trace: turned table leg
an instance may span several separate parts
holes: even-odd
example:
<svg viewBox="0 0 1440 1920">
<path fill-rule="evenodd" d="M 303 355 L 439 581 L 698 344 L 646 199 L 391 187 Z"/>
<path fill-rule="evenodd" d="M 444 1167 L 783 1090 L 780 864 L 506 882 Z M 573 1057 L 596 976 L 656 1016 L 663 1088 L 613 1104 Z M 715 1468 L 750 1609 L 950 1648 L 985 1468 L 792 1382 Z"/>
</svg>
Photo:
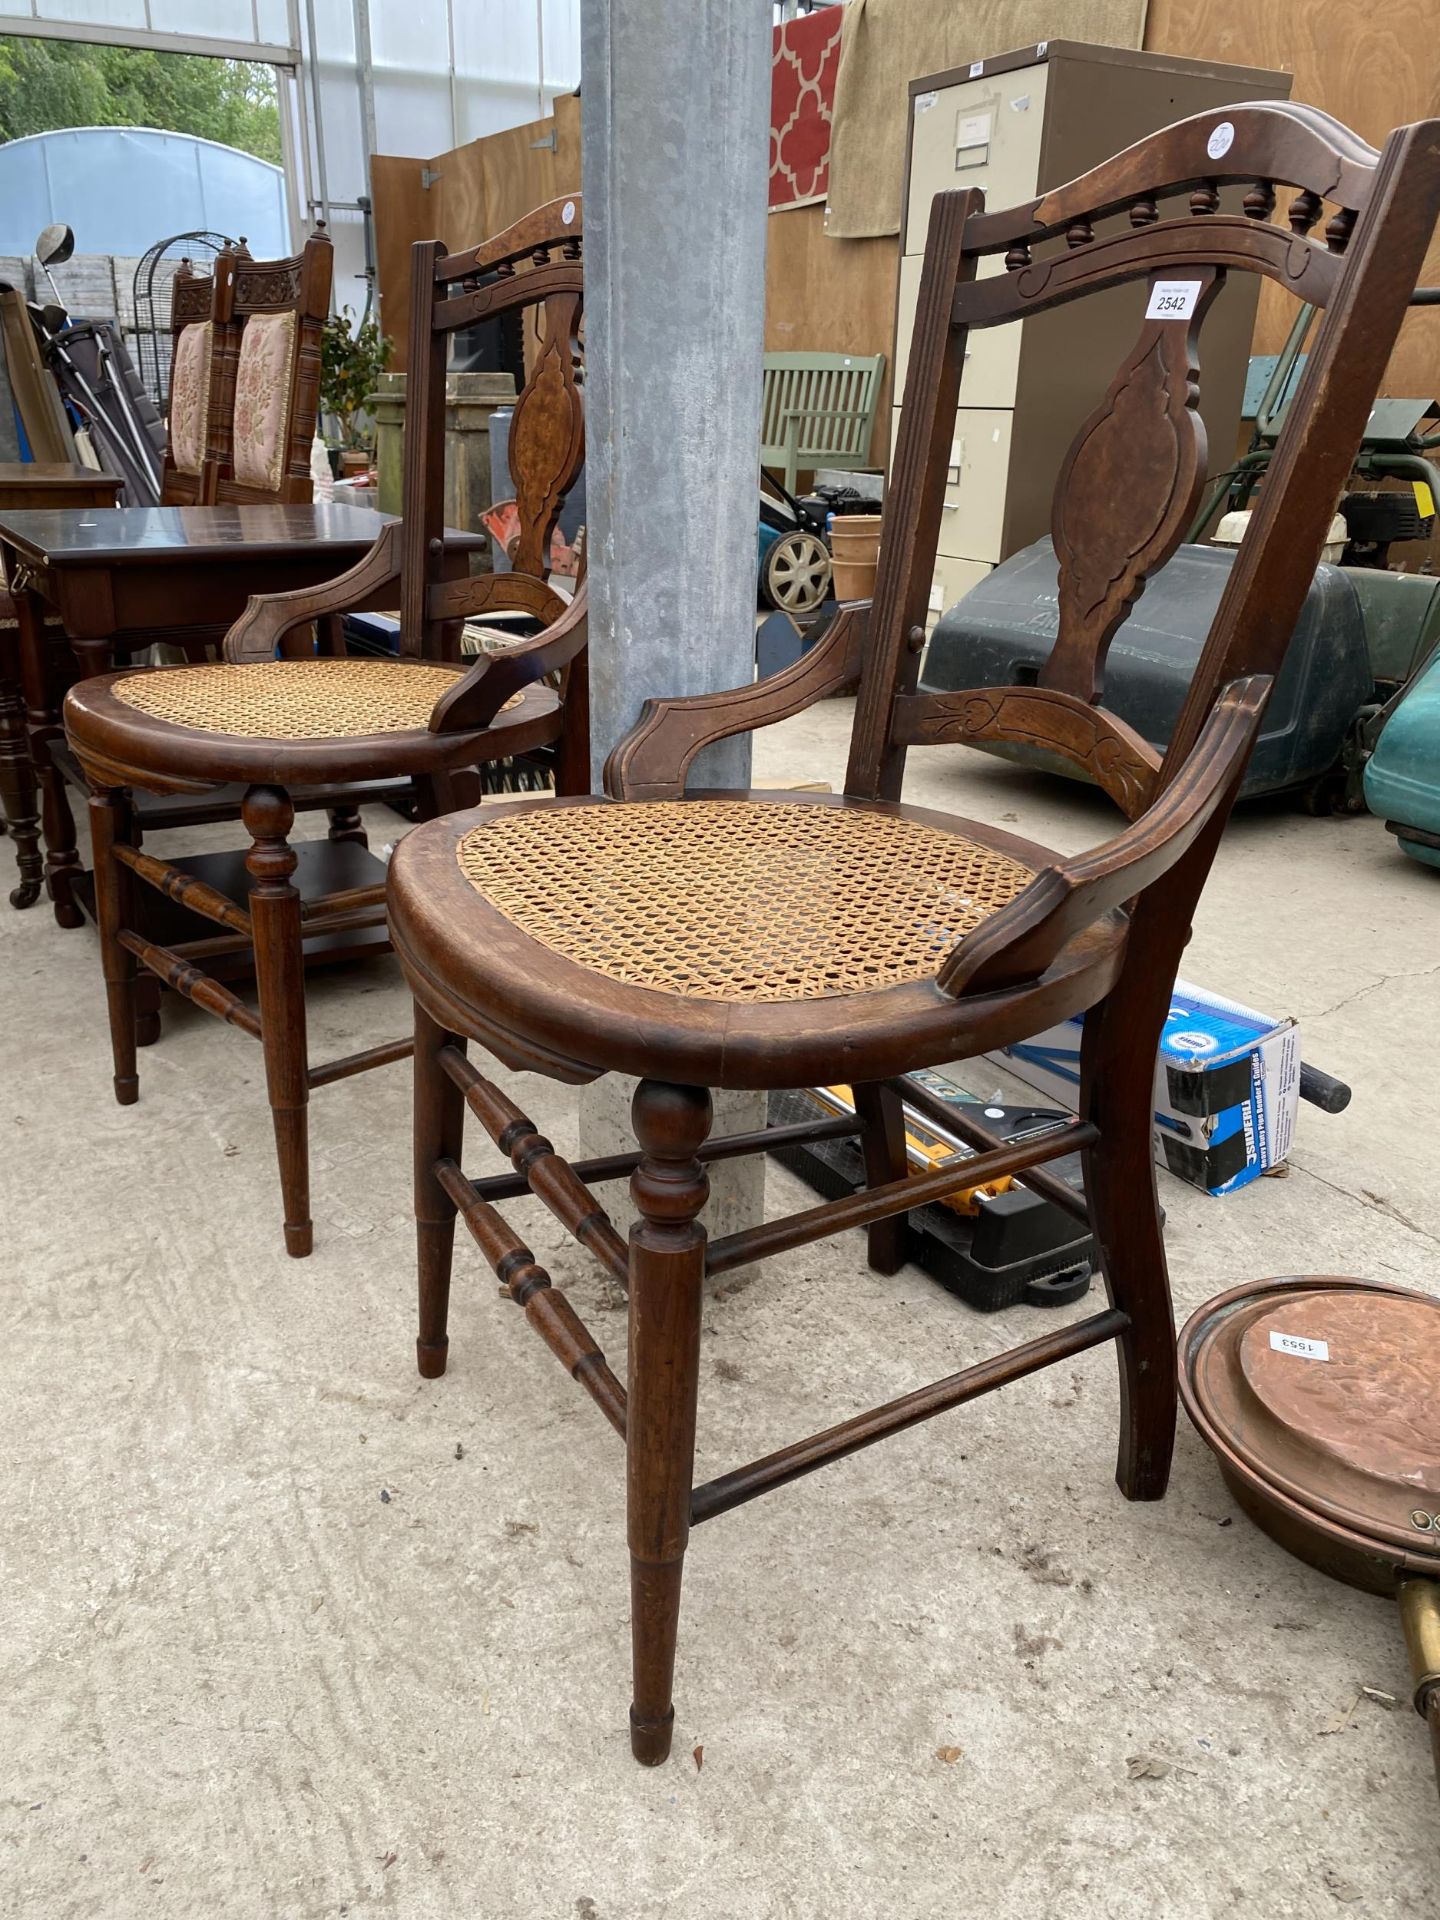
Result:
<svg viewBox="0 0 1440 1920">
<path fill-rule="evenodd" d="M 40 782 L 45 879 L 57 922 L 64 928 L 78 927 L 84 918 L 73 894 L 74 879 L 83 871 L 78 855 L 76 829 L 63 778 L 51 759 L 50 742 L 64 736 L 55 699 L 56 677 L 44 628 L 42 602 L 32 590 L 16 590 L 15 595 L 31 757 Z"/>
<path fill-rule="evenodd" d="M 12 907 L 22 909 L 38 900 L 43 878 L 36 773 L 29 746 L 24 699 L 12 631 L 0 635 L 0 777 L 0 805 L 3 809 L 4 825 L 15 846 L 18 883 L 9 896 Z"/>
</svg>

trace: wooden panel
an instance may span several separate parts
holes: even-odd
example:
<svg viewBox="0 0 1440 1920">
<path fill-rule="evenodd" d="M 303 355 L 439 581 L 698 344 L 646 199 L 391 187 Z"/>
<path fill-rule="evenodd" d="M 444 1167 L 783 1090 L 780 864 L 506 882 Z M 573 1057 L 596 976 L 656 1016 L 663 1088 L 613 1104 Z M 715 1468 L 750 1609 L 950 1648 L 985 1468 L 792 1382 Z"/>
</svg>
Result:
<svg viewBox="0 0 1440 1920">
<path fill-rule="evenodd" d="M 824 230 L 824 206 L 817 204 L 772 215 L 768 222 L 765 347 L 767 351 L 823 351 L 887 356 L 870 455 L 872 466 L 885 466 L 893 379 L 891 366 L 900 245 L 898 235 L 851 241 L 829 239 Z"/>
<path fill-rule="evenodd" d="M 484 176 L 483 216 L 486 236 L 502 231 L 533 209 L 565 193 L 581 191 L 580 102 L 571 95 L 556 99 L 554 117 L 498 133 L 459 151 L 452 159 L 474 152 Z M 459 232 L 463 213 L 447 198 L 446 213 Z"/>
<path fill-rule="evenodd" d="M 442 238 L 453 251 L 469 247 L 500 232 L 539 205 L 568 192 L 579 192 L 581 183 L 580 102 L 575 96 L 561 96 L 554 103 L 554 116 L 479 139 L 426 160 L 372 156 L 371 177 L 382 326 L 395 342 L 394 371 L 406 369 L 409 302 L 410 249 L 416 239 Z M 428 189 L 422 184 L 427 173 L 433 180 Z"/>
<path fill-rule="evenodd" d="M 1324 109 L 1377 147 L 1394 126 L 1430 117 L 1440 111 L 1440 37 L 1435 30 L 1434 0 L 1388 0 L 1384 7 L 1349 8 L 1333 0 L 1269 0 L 1261 7 L 1249 0 L 1150 0 L 1144 46 L 1151 51 L 1293 71 L 1292 99 Z M 1425 397 L 1434 393 L 1440 360 L 1440 308 L 1411 312 L 1390 363 L 1385 392 Z M 1269 284 L 1262 289 L 1254 351 L 1277 353 L 1295 313 L 1293 300 Z M 1433 242 L 1422 277 L 1427 284 L 1440 283 L 1440 242 Z"/>
<path fill-rule="evenodd" d="M 373 155 L 370 162 L 374 233 L 381 328 L 395 343 L 390 369 L 401 373 L 407 366 L 411 249 L 415 240 L 439 237 L 439 210 L 433 189 L 427 192 L 422 181 L 427 162 L 414 158 Z"/>
</svg>

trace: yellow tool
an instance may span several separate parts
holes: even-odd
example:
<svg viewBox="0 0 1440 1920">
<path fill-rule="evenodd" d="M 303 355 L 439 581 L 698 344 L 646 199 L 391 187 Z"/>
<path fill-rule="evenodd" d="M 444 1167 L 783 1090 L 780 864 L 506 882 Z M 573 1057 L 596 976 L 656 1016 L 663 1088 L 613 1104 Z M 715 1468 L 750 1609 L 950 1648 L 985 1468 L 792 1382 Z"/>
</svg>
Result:
<svg viewBox="0 0 1440 1920">
<path fill-rule="evenodd" d="M 907 1105 L 903 1109 L 907 1155 L 912 1175 L 928 1172 L 954 1157 L 972 1158 L 972 1149 L 933 1128 Z M 1006 1176 L 969 1188 L 961 1189 L 938 1203 L 956 1213 L 972 1217 L 978 1213 L 982 1197 L 991 1198 L 1009 1190 L 1013 1184 L 1012 1177 Z M 812 1097 L 838 1114 L 851 1115 L 855 1112 L 852 1090 L 846 1083 L 808 1090 Z"/>
</svg>

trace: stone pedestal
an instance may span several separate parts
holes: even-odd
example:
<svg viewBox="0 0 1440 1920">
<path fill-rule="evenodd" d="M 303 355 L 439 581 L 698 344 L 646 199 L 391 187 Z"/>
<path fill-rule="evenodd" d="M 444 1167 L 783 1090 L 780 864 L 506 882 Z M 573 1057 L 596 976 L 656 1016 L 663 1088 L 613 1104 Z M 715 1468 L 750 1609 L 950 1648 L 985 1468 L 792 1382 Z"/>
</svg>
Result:
<svg viewBox="0 0 1440 1920">
<path fill-rule="evenodd" d="M 646 0 L 582 0 L 580 13 L 583 84 L 582 157 L 585 232 L 587 481 L 593 777 L 598 790 L 603 761 L 650 696 L 698 694 L 750 684 L 754 669 L 756 590 L 756 494 L 762 381 L 773 8 L 754 0 L 677 11 Z M 706 1226 L 723 1232 L 756 1223 L 763 1212 L 764 1162 L 753 1158 L 715 1166 Z M 750 739 L 741 735 L 705 750 L 691 771 L 694 785 L 749 786 Z M 609 1081 L 582 1098 L 581 1135 L 584 1152 L 603 1151 L 600 1113 L 616 1117 L 628 1138 L 628 1092 Z M 744 1094 L 718 1098 L 716 1131 L 747 1131 L 764 1125 L 764 1095 Z"/>
<path fill-rule="evenodd" d="M 489 422 L 497 407 L 512 406 L 517 396 L 514 378 L 506 372 L 450 373 L 446 383 L 444 517 L 448 527 L 467 532 L 479 530 L 480 517 L 492 504 Z M 402 512 L 406 374 L 382 374 L 378 392 L 366 400 L 366 410 L 375 417 L 379 510 L 399 516 Z M 479 570 L 488 570 L 488 560 L 479 555 L 472 563 Z"/>
</svg>

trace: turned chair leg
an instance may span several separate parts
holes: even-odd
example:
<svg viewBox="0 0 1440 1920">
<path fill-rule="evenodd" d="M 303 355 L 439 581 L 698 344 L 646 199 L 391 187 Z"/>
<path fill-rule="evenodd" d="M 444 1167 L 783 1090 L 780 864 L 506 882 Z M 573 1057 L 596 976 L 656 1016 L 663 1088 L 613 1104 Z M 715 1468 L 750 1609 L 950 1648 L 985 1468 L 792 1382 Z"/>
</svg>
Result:
<svg viewBox="0 0 1440 1920">
<path fill-rule="evenodd" d="M 1162 1499 L 1168 1483 L 1178 1411 L 1176 1338 L 1155 1176 L 1152 1128 L 1154 1058 L 1164 1011 L 1150 1021 L 1114 998 L 1086 1015 L 1083 1038 L 1081 1112 L 1099 1128 L 1100 1140 L 1082 1156 L 1091 1222 L 1111 1304 L 1128 1314 L 1131 1325 L 1116 1343 L 1120 1375 L 1120 1425 L 1116 1477 L 1122 1493 L 1130 1500 Z"/>
<path fill-rule="evenodd" d="M 161 1036 L 161 1009 L 163 989 L 159 979 L 147 972 L 139 974 L 135 984 L 136 1006 L 136 1041 L 138 1046 L 143 1047 L 155 1044 Z"/>
<path fill-rule="evenodd" d="M 707 1090 L 642 1079 L 633 1097 L 632 1120 L 642 1157 L 630 1186 L 640 1217 L 631 1229 L 629 1248 L 629 1366 L 627 1436 L 627 1526 L 631 1573 L 634 1702 L 630 1711 L 631 1751 L 642 1764 L 659 1765 L 669 1756 L 673 1724 L 672 1688 L 684 1556 L 689 1535 L 706 1234 L 696 1218 L 708 1195 L 708 1176 L 695 1155 L 710 1131 L 713 1107 Z"/>
<path fill-rule="evenodd" d="M 452 1044 L 463 1051 L 465 1042 L 438 1025 L 417 1002 L 415 1009 L 414 1098 L 414 1207 L 417 1227 L 418 1305 L 417 1365 L 422 1377 L 438 1378 L 446 1371 L 448 1344 L 448 1312 L 457 1206 L 435 1178 L 436 1161 L 446 1159 L 462 1164 L 465 1104 L 461 1091 L 444 1070 L 439 1058 L 442 1047 Z"/>
<path fill-rule="evenodd" d="M 298 858 L 286 840 L 295 816 L 289 795 L 280 787 L 254 786 L 247 791 L 242 808 L 243 821 L 253 840 L 245 861 L 252 883 L 249 897 L 267 1086 L 273 1120 L 283 1201 L 286 1251 L 297 1258 L 310 1254 L 313 1242 L 308 1175 L 308 1072 L 300 895 L 291 882 Z"/>
<path fill-rule="evenodd" d="M 113 847 L 134 837 L 130 797 L 123 789 L 109 788 L 92 791 L 89 803 L 96 910 L 107 999 L 113 1059 L 115 1098 L 120 1105 L 134 1104 L 138 1099 L 136 957 L 119 942 L 120 930 L 134 928 L 134 888 L 132 872 L 113 856 Z"/>
<path fill-rule="evenodd" d="M 328 808 L 329 823 L 328 838 L 332 843 L 352 842 L 361 846 L 368 846 L 368 837 L 357 805 L 343 805 Z"/>
<path fill-rule="evenodd" d="M 894 1090 L 880 1084 L 856 1085 L 852 1091 L 861 1128 L 860 1139 L 867 1185 L 874 1187 L 904 1178 L 908 1172 L 902 1100 Z M 908 1258 L 909 1238 L 908 1215 L 901 1213 L 873 1223 L 867 1228 L 867 1260 L 872 1270 L 887 1275 L 896 1273 Z"/>
</svg>

